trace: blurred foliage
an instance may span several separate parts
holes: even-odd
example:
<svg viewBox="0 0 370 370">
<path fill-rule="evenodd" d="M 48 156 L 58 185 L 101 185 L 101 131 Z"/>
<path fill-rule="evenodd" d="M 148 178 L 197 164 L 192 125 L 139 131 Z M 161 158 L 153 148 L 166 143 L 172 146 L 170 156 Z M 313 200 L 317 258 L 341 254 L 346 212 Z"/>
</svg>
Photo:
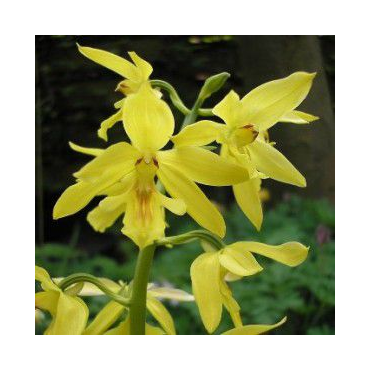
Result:
<svg viewBox="0 0 370 370">
<path fill-rule="evenodd" d="M 254 240 L 274 244 L 278 244 L 292 240 L 297 240 L 311 247 L 308 259 L 300 267 L 290 268 L 258 256 L 257 258 L 265 268 L 262 273 L 231 284 L 234 294 L 242 309 L 243 323 L 274 323 L 287 314 L 288 322 L 275 334 L 334 334 L 335 309 L 334 256 L 334 207 L 325 200 L 316 200 L 304 199 L 287 194 L 284 200 L 274 208 L 266 212 L 263 228 L 260 233 L 256 232 L 236 206 L 223 211 L 227 225 L 227 241 Z M 119 234 L 119 224 L 111 232 L 116 242 L 105 249 L 98 249 L 80 245 L 79 238 L 79 226 L 75 228 L 69 244 L 49 243 L 36 248 L 36 263 L 45 268 L 54 276 L 65 276 L 74 272 L 86 272 L 116 280 L 121 279 L 127 281 L 132 277 L 138 249 Z M 202 250 L 197 242 L 168 249 L 163 248 L 157 250 L 150 280 L 162 285 L 170 285 L 191 292 L 191 285 L 189 271 L 191 263 Z M 195 303 L 176 304 L 170 302 L 166 304 L 173 315 L 178 334 L 205 334 Z M 168 235 L 184 232 L 198 227 L 188 218 L 172 216 L 168 218 L 171 228 L 167 231 Z M 107 301 L 104 297 L 88 298 L 92 318 Z M 217 334 L 232 326 L 228 315 L 224 311 L 223 320 Z M 48 317 L 35 326 L 37 333 L 42 333 L 48 321 Z"/>
</svg>

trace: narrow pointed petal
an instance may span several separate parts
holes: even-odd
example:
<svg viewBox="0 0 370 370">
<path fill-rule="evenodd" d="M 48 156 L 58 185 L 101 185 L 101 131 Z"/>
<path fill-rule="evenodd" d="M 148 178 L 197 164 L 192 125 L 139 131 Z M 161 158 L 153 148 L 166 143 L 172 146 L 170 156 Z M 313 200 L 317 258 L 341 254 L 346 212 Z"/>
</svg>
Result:
<svg viewBox="0 0 370 370">
<path fill-rule="evenodd" d="M 222 295 L 223 303 L 223 304 L 228 311 L 235 327 L 239 327 L 243 326 L 242 321 L 240 314 L 240 307 L 236 300 L 233 298 L 231 290 L 224 281 L 221 281 L 220 286 L 220 290 Z"/>
<path fill-rule="evenodd" d="M 173 141 L 176 147 L 185 146 L 202 146 L 207 145 L 216 140 L 217 140 L 220 134 L 226 126 L 212 121 L 207 120 L 203 120 L 187 126 L 180 131 L 177 135 L 173 136 L 171 140 Z"/>
<path fill-rule="evenodd" d="M 278 327 L 282 325 L 286 322 L 287 318 L 285 316 L 281 321 L 275 324 L 271 325 L 248 325 L 232 329 L 221 334 L 226 335 L 257 335 L 262 334 Z"/>
<path fill-rule="evenodd" d="M 98 131 L 98 136 L 104 140 L 106 141 L 108 140 L 107 131 L 116 123 L 121 120 L 122 120 L 122 110 L 120 109 L 114 114 L 106 119 L 102 122 Z"/>
<path fill-rule="evenodd" d="M 127 174 L 133 171 L 135 163 L 139 153 L 127 143 L 119 143 L 109 148 L 81 169 L 77 174 L 80 178 L 86 178 L 87 181 L 80 181 L 66 189 L 60 197 L 54 207 L 53 212 L 54 219 L 56 219 L 76 213 L 88 204 L 96 195 L 101 194 L 104 190 L 109 189 Z"/>
<path fill-rule="evenodd" d="M 226 226 L 222 216 L 215 206 L 211 203 L 195 183 L 187 178 L 184 174 L 175 168 L 164 164 L 160 164 L 157 174 L 161 182 L 167 191 L 172 197 L 181 199 L 185 202 L 187 209 L 187 213 L 201 226 L 222 237 L 225 235 Z"/>
<path fill-rule="evenodd" d="M 111 329 L 104 333 L 106 335 L 129 335 L 130 333 L 130 320 L 128 315 L 127 318 L 123 321 L 116 327 Z"/>
<path fill-rule="evenodd" d="M 119 318 L 123 313 L 125 309 L 122 305 L 114 301 L 110 301 L 97 315 L 91 323 L 87 327 L 82 334 L 85 335 L 100 335 L 106 332 Z"/>
<path fill-rule="evenodd" d="M 125 193 L 113 196 L 109 196 L 100 201 L 99 206 L 101 209 L 107 212 L 115 211 L 116 209 L 121 207 L 121 206 L 129 201 L 131 192 L 129 190 Z"/>
<path fill-rule="evenodd" d="M 260 140 L 257 140 L 248 146 L 252 161 L 258 170 L 259 171 L 275 180 L 286 183 L 301 187 L 306 187 L 306 181 L 302 174 L 291 164 L 286 157 L 271 145 Z"/>
<path fill-rule="evenodd" d="M 176 332 L 173 320 L 170 314 L 163 304 L 159 301 L 157 299 L 153 298 L 148 295 L 147 302 L 147 308 L 152 315 L 158 322 L 164 330 L 168 335 L 176 335 Z"/>
<path fill-rule="evenodd" d="M 186 206 L 185 202 L 181 199 L 176 199 L 168 197 L 160 193 L 156 193 L 159 198 L 161 205 L 173 213 L 177 215 L 182 215 L 186 213 Z"/>
<path fill-rule="evenodd" d="M 308 124 L 319 119 L 319 117 L 303 112 L 297 110 L 293 110 L 293 111 L 287 113 L 282 117 L 279 120 L 279 122 L 293 123 L 296 124 Z"/>
<path fill-rule="evenodd" d="M 123 111 L 123 121 L 125 130 L 135 147 L 144 152 L 153 153 L 165 146 L 172 136 L 174 129 L 174 118 L 170 109 L 164 101 L 158 98 L 151 88 L 149 84 L 144 84 L 140 89 L 138 93 L 132 94 L 127 97 L 125 103 L 125 107 Z"/>
<path fill-rule="evenodd" d="M 151 74 L 153 70 L 152 66 L 146 61 L 140 57 L 134 52 L 128 52 L 128 53 L 132 60 L 138 68 L 138 69 L 140 72 L 142 80 L 148 80 L 148 79 Z"/>
<path fill-rule="evenodd" d="M 53 211 L 53 218 L 57 219 L 71 215 L 79 211 L 83 208 L 101 191 L 111 185 L 118 180 L 121 176 L 121 172 L 112 173 L 112 175 L 103 177 L 92 183 L 89 182 L 81 181 L 67 188 L 62 194 L 55 205 Z"/>
<path fill-rule="evenodd" d="M 249 176 L 248 172 L 245 168 L 203 148 L 192 146 L 188 146 L 160 152 L 157 157 L 159 162 L 178 169 L 187 177 L 192 180 L 199 183 L 212 186 L 226 186 L 242 182 L 248 180 Z"/>
<path fill-rule="evenodd" d="M 222 298 L 220 290 L 220 266 L 218 253 L 213 252 L 209 252 L 201 255 L 191 264 L 191 271 L 192 289 L 197 303 L 202 321 L 209 333 L 215 332 L 220 322 L 222 313 Z"/>
<path fill-rule="evenodd" d="M 111 169 L 116 169 L 118 166 L 122 168 L 122 177 L 129 172 L 128 170 L 133 168 L 134 164 L 141 157 L 141 153 L 128 143 L 124 142 L 120 142 L 109 147 L 100 155 L 88 163 L 77 172 L 73 175 L 76 177 L 83 180 L 93 180 L 100 176 L 105 172 L 107 172 Z"/>
<path fill-rule="evenodd" d="M 135 81 L 139 81 L 140 75 L 135 65 L 125 59 L 106 51 L 89 47 L 85 47 L 78 45 L 78 49 L 83 55 L 96 63 L 101 65 L 117 73 L 123 77 Z"/>
<path fill-rule="evenodd" d="M 89 212 L 87 216 L 87 220 L 95 231 L 103 233 L 107 228 L 111 227 L 114 223 L 124 212 L 126 208 L 126 204 L 121 204 L 113 210 L 108 211 L 99 206 L 95 207 L 92 211 Z"/>
<path fill-rule="evenodd" d="M 114 108 L 118 109 L 123 108 L 124 104 L 126 98 L 124 98 L 114 103 Z"/>
<path fill-rule="evenodd" d="M 306 97 L 311 88 L 315 73 L 297 72 L 285 78 L 268 82 L 259 86 L 246 95 L 241 101 L 243 108 L 243 116 L 246 122 L 256 125 L 261 130 L 267 130 L 277 122 L 287 113 L 295 109 Z"/>
<path fill-rule="evenodd" d="M 92 148 L 84 147 L 77 145 L 72 142 L 69 142 L 69 145 L 71 149 L 77 152 L 81 153 L 95 157 L 103 153 L 104 151 L 104 149 L 96 148 Z"/>
<path fill-rule="evenodd" d="M 238 205 L 255 227 L 259 231 L 261 227 L 263 218 L 263 214 L 261 201 L 259 195 L 261 181 L 259 178 L 255 178 L 248 181 L 239 184 L 233 185 L 233 189 L 234 195 Z"/>
<path fill-rule="evenodd" d="M 219 260 L 221 265 L 233 274 L 240 276 L 250 276 L 255 274 L 263 270 L 263 269 L 259 264 L 251 253 L 241 252 L 233 248 L 233 244 L 224 249 L 220 255 Z"/>
<path fill-rule="evenodd" d="M 232 245 L 234 249 L 242 253 L 248 252 L 255 253 L 259 254 L 272 259 L 286 265 L 293 267 L 298 265 L 304 262 L 308 254 L 309 248 L 298 242 L 289 242 L 279 245 L 275 246 L 257 242 L 237 242 Z"/>
<path fill-rule="evenodd" d="M 97 195 L 104 195 L 110 197 L 121 195 L 124 193 L 126 193 L 130 190 L 131 190 L 137 179 L 137 172 L 135 171 L 131 171 L 122 178 L 116 183 L 105 189 L 100 193 Z"/>
<path fill-rule="evenodd" d="M 212 112 L 219 117 L 223 119 L 226 124 L 232 127 L 237 126 L 240 122 L 241 118 L 240 114 L 241 106 L 239 95 L 235 91 L 231 90 L 224 98 L 224 99 L 213 108 Z"/>
</svg>

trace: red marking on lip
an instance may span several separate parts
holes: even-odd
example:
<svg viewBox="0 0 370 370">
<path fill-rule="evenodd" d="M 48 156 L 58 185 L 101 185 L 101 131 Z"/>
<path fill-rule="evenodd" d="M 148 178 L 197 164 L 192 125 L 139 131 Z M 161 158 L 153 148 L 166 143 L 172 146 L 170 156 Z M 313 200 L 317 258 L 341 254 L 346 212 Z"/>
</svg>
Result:
<svg viewBox="0 0 370 370">
<path fill-rule="evenodd" d="M 247 129 L 251 131 L 254 137 L 257 137 L 259 132 L 258 131 L 254 129 L 254 125 L 252 124 L 248 124 L 244 126 L 241 128 Z"/>
<path fill-rule="evenodd" d="M 136 161 L 136 165 L 140 164 L 143 159 L 144 158 L 141 158 Z"/>
<path fill-rule="evenodd" d="M 159 168 L 159 166 L 158 162 L 156 158 L 153 158 L 153 162 L 156 167 Z"/>
</svg>

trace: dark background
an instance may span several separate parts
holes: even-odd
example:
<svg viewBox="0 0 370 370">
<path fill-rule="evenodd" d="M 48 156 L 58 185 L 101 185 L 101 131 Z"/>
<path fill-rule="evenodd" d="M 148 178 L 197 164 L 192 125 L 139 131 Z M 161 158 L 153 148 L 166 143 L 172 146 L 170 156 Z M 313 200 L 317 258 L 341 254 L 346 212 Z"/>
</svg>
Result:
<svg viewBox="0 0 370 370">
<path fill-rule="evenodd" d="M 77 52 L 76 43 L 107 50 L 125 57 L 132 49 L 154 66 L 153 79 L 164 79 L 174 86 L 187 106 L 191 106 L 203 81 L 210 75 L 224 71 L 231 73 L 231 77 L 223 89 L 206 102 L 205 107 L 215 104 L 232 88 L 242 96 L 254 87 L 269 80 L 280 78 L 299 70 L 318 73 L 309 96 L 299 109 L 320 116 L 320 120 L 310 125 L 277 124 L 270 132 L 270 139 L 278 143 L 278 147 L 296 166 L 306 176 L 308 187 L 303 189 L 267 180 L 262 184 L 270 196 L 265 205 L 265 220 L 260 234 L 256 232 L 234 204 L 231 191 L 227 188 L 207 188 L 211 198 L 220 205 L 228 226 L 227 239 L 231 241 L 252 239 L 273 243 L 279 243 L 295 239 L 311 246 L 310 256 L 303 266 L 291 269 L 260 259 L 266 268 L 264 272 L 252 278 L 233 284 L 235 294 L 241 304 L 244 322 L 275 322 L 288 313 L 289 321 L 278 333 L 283 334 L 334 334 L 334 97 L 335 47 L 334 36 L 47 36 L 37 36 L 36 41 L 36 263 L 48 269 L 53 276 L 60 276 L 79 271 L 88 272 L 113 278 L 127 280 L 131 277 L 137 251 L 130 241 L 119 233 L 120 223 L 104 234 L 95 233 L 85 220 L 86 215 L 96 202 L 74 216 L 56 221 L 52 221 L 52 207 L 62 191 L 73 182 L 72 173 L 87 161 L 87 157 L 69 150 L 68 140 L 84 146 L 107 147 L 96 135 L 100 122 L 114 112 L 113 103 L 122 97 L 113 91 L 120 79 L 118 75 L 93 63 Z M 160 284 L 173 284 L 190 292 L 189 266 L 199 251 L 199 246 L 191 244 L 171 251 L 161 251 L 157 253 L 152 279 Z M 180 334 L 204 333 L 193 304 L 178 305 L 169 304 Z M 194 224 L 186 217 L 179 218 L 168 214 L 171 226 L 166 233 L 170 235 L 193 228 Z M 117 124 L 109 133 L 110 143 L 126 139 L 121 125 Z M 103 300 L 91 300 L 92 315 L 104 304 Z M 47 317 L 36 329 L 40 332 L 47 322 Z M 173 109 L 179 127 L 182 117 Z M 229 322 L 226 316 L 221 326 L 227 327 Z"/>
</svg>

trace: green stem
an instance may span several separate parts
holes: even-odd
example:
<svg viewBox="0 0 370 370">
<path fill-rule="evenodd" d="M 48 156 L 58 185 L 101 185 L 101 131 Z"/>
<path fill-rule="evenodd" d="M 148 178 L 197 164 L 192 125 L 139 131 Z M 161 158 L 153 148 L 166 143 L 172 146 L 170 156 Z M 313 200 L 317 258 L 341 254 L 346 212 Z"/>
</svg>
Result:
<svg viewBox="0 0 370 370">
<path fill-rule="evenodd" d="M 190 111 L 185 105 L 182 101 L 177 92 L 173 86 L 167 82 L 162 80 L 151 80 L 150 82 L 153 87 L 158 87 L 168 92 L 170 98 L 175 107 L 181 112 L 185 115 L 189 114 L 191 112 Z"/>
<path fill-rule="evenodd" d="M 201 116 L 205 116 L 207 117 L 211 116 L 215 116 L 214 115 L 212 111 L 212 108 L 201 108 L 198 110 L 198 114 Z"/>
<path fill-rule="evenodd" d="M 130 313 L 130 335 L 145 335 L 146 311 L 146 306 L 147 288 L 150 270 L 155 249 L 156 249 L 156 244 L 152 244 L 140 250 L 136 265 L 132 289 Z"/>
<path fill-rule="evenodd" d="M 198 116 L 200 107 L 203 103 L 203 100 L 199 98 L 198 98 L 189 114 L 185 116 L 181 129 L 188 125 L 189 125 L 195 122 Z"/>
<path fill-rule="evenodd" d="M 186 106 L 181 99 L 173 86 L 167 82 L 162 80 L 151 80 L 150 82 L 153 88 L 154 87 L 158 87 L 164 90 L 168 93 L 171 100 L 173 104 L 179 111 L 185 115 L 190 115 L 192 111 L 188 108 Z M 202 116 L 213 116 L 212 109 L 210 108 L 203 108 L 205 109 L 200 109 L 198 110 L 198 114 Z"/>
<path fill-rule="evenodd" d="M 190 242 L 195 239 L 201 239 L 207 242 L 213 246 L 217 250 L 222 249 L 225 245 L 222 240 L 222 239 L 208 231 L 204 230 L 195 230 L 186 233 L 174 236 L 166 237 L 156 242 L 157 245 L 173 245 L 182 244 Z"/>
<path fill-rule="evenodd" d="M 130 300 L 116 293 L 111 291 L 108 287 L 106 287 L 104 283 L 94 276 L 89 274 L 83 273 L 77 273 L 69 276 L 63 279 L 58 285 L 60 289 L 65 290 L 70 286 L 80 282 L 89 282 L 93 284 L 99 288 L 102 292 L 112 299 L 121 304 L 125 306 L 130 306 Z"/>
</svg>

